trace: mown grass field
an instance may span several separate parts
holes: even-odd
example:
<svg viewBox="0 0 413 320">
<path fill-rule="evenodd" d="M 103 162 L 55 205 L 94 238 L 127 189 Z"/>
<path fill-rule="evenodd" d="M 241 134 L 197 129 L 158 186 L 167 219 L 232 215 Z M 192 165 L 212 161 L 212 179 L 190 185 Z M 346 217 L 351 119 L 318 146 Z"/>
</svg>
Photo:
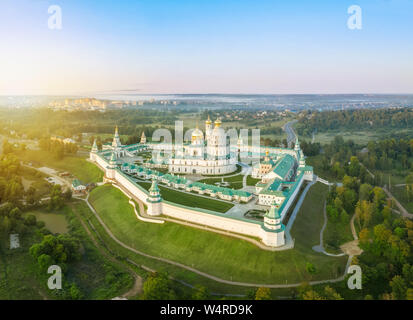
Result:
<svg viewBox="0 0 413 320">
<path fill-rule="evenodd" d="M 248 186 L 254 186 L 262 179 L 258 179 L 254 178 L 250 175 L 247 176 L 247 180 L 246 182 Z"/>
<path fill-rule="evenodd" d="M 352 232 L 351 231 L 350 222 L 344 224 L 340 222 L 334 223 L 328 220 L 326 228 L 324 231 L 324 246 L 327 252 L 334 253 L 338 253 L 342 252 L 339 247 L 345 243 L 353 240 Z"/>
<path fill-rule="evenodd" d="M 228 182 L 229 184 L 230 185 L 226 187 L 232 188 L 237 190 L 242 188 L 243 186 L 243 175 L 241 174 L 233 176 L 230 177 L 224 178 L 223 177 L 224 182 Z M 198 182 L 214 185 L 219 182 L 222 182 L 222 178 L 207 178 L 205 179 L 199 180 Z"/>
<path fill-rule="evenodd" d="M 223 213 L 231 209 L 234 205 L 228 202 L 219 201 L 182 192 L 174 190 L 158 185 L 161 195 L 164 200 L 187 206 L 193 208 L 200 208 L 214 211 Z M 147 190 L 151 187 L 151 183 L 145 182 L 139 182 L 137 183 Z"/>
<path fill-rule="evenodd" d="M 334 258 L 312 251 L 311 247 L 318 243 L 322 222 L 322 204 L 326 194 L 326 188 L 318 183 L 309 192 L 302 208 L 299 213 L 291 234 L 296 241 L 295 249 L 276 252 L 265 251 L 246 241 L 172 223 L 167 222 L 161 225 L 146 223 L 137 219 L 126 198 L 121 191 L 111 186 L 107 185 L 96 188 L 91 192 L 90 201 L 106 224 L 117 238 L 126 244 L 146 253 L 180 262 L 224 279 L 257 283 L 297 283 L 314 279 L 324 279 L 335 278 L 344 271 L 346 257 Z M 305 269 L 307 262 L 313 263 L 317 270 L 317 274 L 311 276 Z"/>
<path fill-rule="evenodd" d="M 71 173 L 80 180 L 85 183 L 97 182 L 102 181 L 103 176 L 103 172 L 95 165 L 89 162 L 84 158 L 77 156 L 66 156 L 60 160 L 55 159 L 52 154 L 43 151 L 35 150 L 27 150 L 22 152 L 18 152 L 18 157 L 22 160 L 26 162 L 31 162 L 34 166 L 39 167 L 46 166 L 54 169 L 60 171 L 67 171 Z"/>
</svg>

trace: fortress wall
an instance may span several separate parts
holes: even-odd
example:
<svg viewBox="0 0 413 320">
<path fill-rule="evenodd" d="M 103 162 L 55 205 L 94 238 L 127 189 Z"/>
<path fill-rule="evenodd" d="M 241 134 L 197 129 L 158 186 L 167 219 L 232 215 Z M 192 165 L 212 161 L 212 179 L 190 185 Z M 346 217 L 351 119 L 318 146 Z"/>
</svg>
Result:
<svg viewBox="0 0 413 320">
<path fill-rule="evenodd" d="M 304 180 L 304 177 L 301 177 L 299 182 L 294 191 L 289 198 L 287 203 L 284 207 L 282 212 L 281 213 L 282 220 L 283 220 L 290 207 L 294 201 L 297 195 L 301 188 L 302 184 Z"/>
<path fill-rule="evenodd" d="M 261 239 L 266 236 L 266 232 L 262 230 L 261 223 L 249 222 L 200 211 L 183 206 L 177 205 L 167 201 L 162 201 L 162 214 L 181 220 L 190 222 L 222 230 L 230 231 L 236 233 L 254 237 Z M 148 206 L 147 199 L 148 195 L 146 190 L 127 178 L 128 177 L 118 169 L 114 169 L 114 180 L 125 189 L 135 196 Z M 99 156 L 97 156 L 95 160 L 107 173 L 107 162 Z M 298 192 L 299 188 L 295 190 Z M 301 187 L 302 180 L 300 184 Z"/>
<path fill-rule="evenodd" d="M 108 162 L 102 157 L 104 156 L 100 156 L 96 154 L 95 156 L 94 154 L 94 161 L 97 162 L 98 165 L 102 167 L 106 172 L 106 167 L 108 166 Z"/>
<path fill-rule="evenodd" d="M 230 218 L 223 217 L 212 214 L 202 212 L 195 210 L 174 205 L 163 200 L 162 207 L 162 213 L 165 215 L 182 220 L 192 222 L 197 224 L 209 226 L 215 228 L 255 237 L 260 238 L 261 236 L 261 224 L 255 223 L 251 223 Z"/>
<path fill-rule="evenodd" d="M 115 180 L 132 194 L 138 198 L 144 203 L 147 204 L 147 200 L 146 202 L 148 196 L 147 192 L 143 188 L 139 188 L 139 186 L 135 183 L 131 181 L 122 174 L 119 170 L 115 170 L 115 177 L 114 175 Z"/>
</svg>

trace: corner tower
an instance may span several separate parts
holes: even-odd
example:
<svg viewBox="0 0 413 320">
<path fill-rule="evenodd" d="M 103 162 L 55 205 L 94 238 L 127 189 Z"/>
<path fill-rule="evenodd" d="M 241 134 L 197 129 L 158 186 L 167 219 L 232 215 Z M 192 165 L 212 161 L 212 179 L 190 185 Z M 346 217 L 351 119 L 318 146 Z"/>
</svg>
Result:
<svg viewBox="0 0 413 320">
<path fill-rule="evenodd" d="M 151 186 L 149 190 L 149 195 L 147 199 L 146 200 L 148 209 L 147 211 L 148 215 L 153 216 L 158 216 L 162 214 L 162 200 L 158 186 L 156 180 L 153 180 Z"/>
<path fill-rule="evenodd" d="M 268 246 L 276 247 L 285 245 L 284 235 L 285 231 L 285 226 L 281 222 L 281 217 L 277 207 L 275 203 L 273 203 L 270 208 L 264 216 L 264 222 L 262 226 L 262 239 L 264 243 Z"/>
</svg>

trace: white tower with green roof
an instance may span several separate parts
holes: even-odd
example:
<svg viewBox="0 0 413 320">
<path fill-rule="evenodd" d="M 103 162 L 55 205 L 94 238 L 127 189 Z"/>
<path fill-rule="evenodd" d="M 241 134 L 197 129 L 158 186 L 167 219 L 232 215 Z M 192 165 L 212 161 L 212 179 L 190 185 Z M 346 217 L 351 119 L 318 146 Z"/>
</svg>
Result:
<svg viewBox="0 0 413 320">
<path fill-rule="evenodd" d="M 95 161 L 96 157 L 97 152 L 98 154 L 98 149 L 96 141 L 96 139 L 94 139 L 94 141 L 90 154 L 90 159 L 91 161 Z"/>
<path fill-rule="evenodd" d="M 283 246 L 285 243 L 284 235 L 285 231 L 285 227 L 281 221 L 281 216 L 278 210 L 276 203 L 274 202 L 264 216 L 264 222 L 262 226 L 262 239 L 264 243 L 268 246 L 278 247 L 279 246 Z"/>
<path fill-rule="evenodd" d="M 145 144 L 147 142 L 145 134 L 145 133 L 143 130 L 140 141 L 141 144 Z"/>
<path fill-rule="evenodd" d="M 149 190 L 149 195 L 147 199 L 146 200 L 148 209 L 147 211 L 148 215 L 154 216 L 158 216 L 162 214 L 162 200 L 158 186 L 156 180 L 153 180 L 151 186 Z"/>
<path fill-rule="evenodd" d="M 106 177 L 109 179 L 114 179 L 115 177 L 115 172 L 117 168 L 117 160 L 115 152 L 112 152 L 111 155 L 111 157 L 109 161 L 109 164 L 106 171 Z"/>
</svg>

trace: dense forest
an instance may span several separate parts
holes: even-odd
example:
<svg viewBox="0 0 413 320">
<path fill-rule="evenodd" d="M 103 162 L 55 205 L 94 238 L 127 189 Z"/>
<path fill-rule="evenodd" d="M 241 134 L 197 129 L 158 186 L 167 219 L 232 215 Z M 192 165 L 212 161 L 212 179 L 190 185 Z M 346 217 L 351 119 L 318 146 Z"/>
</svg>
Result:
<svg viewBox="0 0 413 320">
<path fill-rule="evenodd" d="M 358 130 L 369 129 L 398 128 L 396 129 L 407 128 L 413 128 L 413 109 L 409 108 L 400 108 L 398 109 L 374 109 L 351 110 L 329 111 L 318 112 L 316 111 L 306 111 L 302 113 L 297 126 L 297 131 L 299 135 L 307 136 L 311 136 L 314 131 L 323 132 L 331 130 L 344 129 Z"/>
</svg>

